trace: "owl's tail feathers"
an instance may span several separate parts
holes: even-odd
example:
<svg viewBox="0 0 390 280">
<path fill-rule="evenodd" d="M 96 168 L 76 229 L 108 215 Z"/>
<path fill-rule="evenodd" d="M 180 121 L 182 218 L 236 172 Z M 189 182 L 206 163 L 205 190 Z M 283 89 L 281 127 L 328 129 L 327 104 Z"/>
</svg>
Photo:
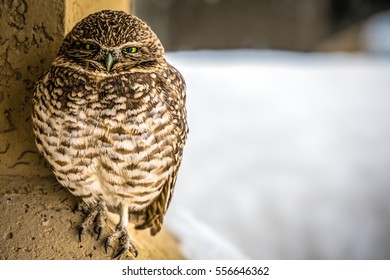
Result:
<svg viewBox="0 0 390 280">
<path fill-rule="evenodd" d="M 170 190 L 169 188 L 162 188 L 160 195 L 156 197 L 156 199 L 145 209 L 143 213 L 144 220 L 142 222 L 136 223 L 136 229 L 141 230 L 145 229 L 150 228 L 150 234 L 153 236 L 157 234 L 161 230 L 165 213 L 167 209 L 166 204 L 168 198 L 168 194 Z"/>
<path fill-rule="evenodd" d="M 150 228 L 150 234 L 153 236 L 157 234 L 161 229 L 164 215 L 157 209 L 153 209 L 155 208 L 153 204 L 147 209 L 146 213 L 146 217 L 145 221 L 141 224 L 136 225 L 135 229 L 139 230 L 143 230 L 149 228 Z"/>
</svg>

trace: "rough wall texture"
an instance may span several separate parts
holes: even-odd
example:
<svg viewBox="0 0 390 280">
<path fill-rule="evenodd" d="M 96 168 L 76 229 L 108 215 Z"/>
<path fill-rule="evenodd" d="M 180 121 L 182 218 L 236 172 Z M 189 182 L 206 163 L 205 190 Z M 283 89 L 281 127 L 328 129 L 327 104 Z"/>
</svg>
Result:
<svg viewBox="0 0 390 280">
<path fill-rule="evenodd" d="M 104 240 L 110 232 L 105 228 L 100 239 L 96 241 L 96 235 L 92 227 L 85 230 L 80 243 L 78 239 L 78 229 L 83 217 L 80 211 L 72 211 L 77 202 L 76 198 L 58 184 L 53 177 L 38 178 L 37 176 L 26 178 L 19 176 L 0 176 L 0 196 L 1 200 L 0 207 L 0 241 L 0 259 L 95 259 L 111 259 L 115 252 L 111 247 L 106 254 L 104 247 Z M 137 259 L 181 259 L 184 257 L 179 253 L 177 240 L 164 229 L 156 237 L 151 237 L 148 230 L 137 231 L 130 227 L 132 239 L 137 245 L 139 250 L 139 255 Z M 132 255 L 126 254 L 120 259 L 132 259 Z M 109 224 L 114 229 L 111 221 L 115 221 L 117 217 L 110 217 Z"/>
<path fill-rule="evenodd" d="M 130 10 L 130 0 L 118 0 L 114 1 L 106 0 L 53 0 L 49 1 L 35 0 L 0 0 L 0 26 L 1 30 L 0 37 L 0 174 L 18 175 L 23 174 L 35 174 L 46 175 L 50 173 L 42 157 L 37 152 L 32 135 L 30 115 L 31 98 L 35 82 L 49 67 L 55 56 L 64 36 L 80 19 L 93 12 L 104 9 Z"/>
<path fill-rule="evenodd" d="M 0 0 L 0 175 L 0 259 L 110 259 L 113 252 L 105 253 L 102 246 L 103 238 L 96 242 L 94 233 L 90 230 L 86 232 L 82 242 L 78 242 L 77 230 L 82 218 L 80 212 L 73 213 L 72 208 L 76 202 L 76 198 L 58 184 L 45 164 L 45 160 L 38 154 L 33 138 L 30 115 L 31 111 L 31 98 L 36 80 L 50 67 L 65 34 L 82 18 L 89 14 L 102 9 L 130 10 L 130 0 L 52 0 L 48 1 L 38 0 Z M 148 231 L 135 231 L 131 228 L 133 239 L 137 244 L 140 251 L 139 259 L 182 259 L 177 242 L 165 229 L 155 237 L 151 237 Z M 114 229 L 115 217 L 110 215 L 109 226 Z M 109 229 L 105 227 L 104 238 L 108 233 Z"/>
<path fill-rule="evenodd" d="M 48 68 L 54 58 L 64 33 L 63 17 L 64 13 L 64 6 L 61 0 L 48 1 L 30 0 L 1 0 L 0 23 L 1 28 L 0 41 L 0 162 L 0 174 L 18 174 L 30 172 L 36 173 L 40 172 L 47 173 L 42 167 L 45 163 L 37 153 L 33 140 L 30 116 L 31 98 L 35 82 L 44 70 Z"/>
</svg>

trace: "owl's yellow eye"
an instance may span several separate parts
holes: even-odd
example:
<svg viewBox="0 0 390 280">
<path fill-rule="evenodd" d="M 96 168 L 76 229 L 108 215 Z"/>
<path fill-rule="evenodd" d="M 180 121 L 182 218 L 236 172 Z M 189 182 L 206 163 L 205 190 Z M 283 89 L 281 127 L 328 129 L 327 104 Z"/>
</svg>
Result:
<svg viewBox="0 0 390 280">
<path fill-rule="evenodd" d="M 136 47 L 126 47 L 125 49 L 124 47 L 124 52 L 129 53 L 136 53 L 138 52 L 138 48 Z"/>
<path fill-rule="evenodd" d="M 89 43 L 85 43 L 83 46 L 85 50 L 93 50 L 97 49 L 97 46 L 95 44 Z"/>
</svg>

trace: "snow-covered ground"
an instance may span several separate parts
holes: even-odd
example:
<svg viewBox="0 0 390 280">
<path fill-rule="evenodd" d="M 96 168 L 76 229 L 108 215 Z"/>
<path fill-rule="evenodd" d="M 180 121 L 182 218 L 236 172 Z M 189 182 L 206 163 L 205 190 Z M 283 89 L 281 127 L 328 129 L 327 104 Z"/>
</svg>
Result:
<svg viewBox="0 0 390 280">
<path fill-rule="evenodd" d="M 169 53 L 168 60 L 181 71 L 187 82 L 187 107 L 190 132 L 174 196 L 166 217 L 167 227 L 181 239 L 184 253 L 191 259 L 365 259 L 390 258 L 390 59 L 377 56 L 334 54 L 302 54 L 282 52 L 238 50 Z"/>
</svg>

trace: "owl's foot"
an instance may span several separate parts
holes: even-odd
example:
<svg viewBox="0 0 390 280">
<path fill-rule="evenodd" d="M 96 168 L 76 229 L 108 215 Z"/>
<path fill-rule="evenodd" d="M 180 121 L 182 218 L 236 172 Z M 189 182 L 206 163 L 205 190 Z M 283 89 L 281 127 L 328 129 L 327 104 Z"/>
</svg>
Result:
<svg viewBox="0 0 390 280">
<path fill-rule="evenodd" d="M 100 238 L 102 231 L 102 230 L 106 222 L 106 209 L 105 205 L 103 201 L 99 201 L 96 205 L 91 207 L 87 205 L 84 201 L 83 201 L 79 203 L 79 209 L 86 213 L 86 216 L 81 224 L 79 228 L 78 235 L 79 233 L 79 240 L 81 243 L 81 237 L 84 230 L 87 227 L 92 223 L 95 223 L 95 229 L 94 229 L 97 234 L 97 236 L 96 241 Z"/>
<path fill-rule="evenodd" d="M 118 258 L 128 250 L 129 250 L 136 259 L 138 255 L 138 251 L 137 247 L 134 242 L 130 239 L 130 235 L 128 230 L 127 227 L 120 225 L 119 224 L 115 232 L 108 236 L 105 242 L 105 247 L 106 253 L 109 246 L 111 245 L 113 241 L 118 240 L 121 249 L 119 251 L 113 258 Z"/>
</svg>

